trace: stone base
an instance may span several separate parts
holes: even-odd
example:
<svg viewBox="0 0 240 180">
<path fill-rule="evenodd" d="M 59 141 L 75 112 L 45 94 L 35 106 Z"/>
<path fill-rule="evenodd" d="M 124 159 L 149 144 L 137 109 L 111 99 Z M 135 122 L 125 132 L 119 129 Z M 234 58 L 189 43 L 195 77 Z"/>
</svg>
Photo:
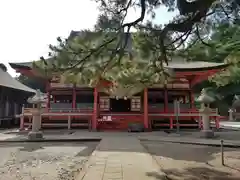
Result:
<svg viewBox="0 0 240 180">
<path fill-rule="evenodd" d="M 211 130 L 202 130 L 201 132 L 201 136 L 204 138 L 213 138 L 214 136 L 214 132 Z"/>
<path fill-rule="evenodd" d="M 143 124 L 141 123 L 130 123 L 128 126 L 128 132 L 144 132 L 145 129 Z"/>
<path fill-rule="evenodd" d="M 36 140 L 43 139 L 43 135 L 41 131 L 36 132 L 32 132 L 32 131 L 28 133 L 28 139 L 31 140 Z"/>
<path fill-rule="evenodd" d="M 91 129 L 88 131 L 93 132 L 98 132 L 98 129 Z"/>
</svg>

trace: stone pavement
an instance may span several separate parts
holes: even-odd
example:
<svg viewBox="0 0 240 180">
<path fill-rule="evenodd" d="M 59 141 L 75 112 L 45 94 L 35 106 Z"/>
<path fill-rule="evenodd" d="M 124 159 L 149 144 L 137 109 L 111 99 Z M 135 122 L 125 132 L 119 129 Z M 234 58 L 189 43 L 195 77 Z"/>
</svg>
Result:
<svg viewBox="0 0 240 180">
<path fill-rule="evenodd" d="M 153 141 L 161 143 L 162 142 L 166 142 L 175 143 L 184 144 L 201 145 L 211 146 L 220 147 L 221 145 L 221 140 L 219 139 L 209 139 L 199 138 L 181 137 L 183 136 L 175 137 L 161 137 L 153 136 L 149 136 L 147 137 L 140 137 L 139 140 L 146 141 Z M 234 147 L 239 148 L 240 146 L 240 141 L 232 140 L 224 140 L 223 138 L 223 143 L 225 147 Z"/>
<path fill-rule="evenodd" d="M 174 133 L 166 133 L 162 131 L 152 132 L 137 133 L 119 132 L 91 132 L 80 130 L 73 131 L 55 130 L 48 130 L 43 133 L 44 137 L 43 142 L 48 141 L 57 142 L 80 141 L 78 142 L 93 141 L 99 141 L 102 139 L 110 137 L 123 138 L 127 139 L 131 137 L 137 138 L 140 140 L 147 140 L 151 141 L 168 142 L 191 144 L 207 145 L 218 146 L 220 145 L 220 140 L 223 139 L 224 141 L 224 145 L 231 147 L 232 146 L 236 147 L 240 147 L 240 131 L 225 131 L 215 132 L 216 137 L 211 139 L 205 139 L 200 137 L 201 132 L 197 131 L 187 131 L 181 130 L 180 134 Z M 15 133 L 7 134 L 4 132 L 0 132 L 0 143 L 15 142 L 24 142 L 28 141 L 27 132 Z"/>
<path fill-rule="evenodd" d="M 240 122 L 232 121 L 220 121 L 220 128 L 227 129 L 240 130 Z"/>
<path fill-rule="evenodd" d="M 96 149 L 86 165 L 84 169 L 76 179 L 79 180 L 131 180 L 135 179 L 142 180 L 155 180 L 155 177 L 148 176 L 148 174 L 155 173 L 160 175 L 164 175 L 164 173 L 160 172 L 160 168 L 150 154 L 146 152 L 145 148 L 141 145 L 139 140 L 135 137 L 122 138 L 120 137 L 106 137 L 102 139 L 99 145 Z"/>
</svg>

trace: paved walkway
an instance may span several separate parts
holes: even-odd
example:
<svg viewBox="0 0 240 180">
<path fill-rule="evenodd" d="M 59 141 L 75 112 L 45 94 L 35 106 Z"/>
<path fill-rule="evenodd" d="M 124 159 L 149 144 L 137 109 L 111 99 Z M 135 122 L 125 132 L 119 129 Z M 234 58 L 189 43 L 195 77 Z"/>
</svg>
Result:
<svg viewBox="0 0 240 180">
<path fill-rule="evenodd" d="M 148 154 L 141 144 L 139 140 L 135 137 L 122 138 L 118 137 L 114 137 L 112 138 L 103 138 L 96 150 L 94 152 L 87 164 L 85 170 L 83 170 L 81 174 L 76 178 L 79 180 L 131 180 L 135 179 L 142 180 L 157 180 L 153 177 L 148 176 L 148 174 L 156 173 L 160 175 L 165 175 L 160 172 L 160 167 L 156 163 L 152 156 Z"/>
<path fill-rule="evenodd" d="M 213 145 L 220 146 L 220 140 L 223 139 L 226 146 L 236 146 L 240 147 L 240 131 L 232 131 L 215 132 L 216 137 L 212 139 L 205 139 L 201 138 L 201 132 L 197 131 L 181 131 L 180 134 L 172 133 L 169 134 L 162 131 L 156 132 L 135 133 L 121 132 L 91 132 L 79 130 L 75 131 L 71 133 L 60 130 L 54 130 L 50 131 L 46 131 L 43 133 L 45 138 L 41 141 L 63 141 L 61 142 L 70 141 L 95 141 L 106 138 L 110 137 L 115 138 L 123 138 L 127 139 L 132 138 L 136 138 L 140 140 L 160 141 L 165 142 L 163 141 L 171 142 L 191 144 Z M 23 142 L 27 141 L 27 132 L 18 134 L 5 134 L 4 132 L 0 132 L 0 143 L 9 142 Z"/>
<path fill-rule="evenodd" d="M 220 121 L 220 128 L 227 129 L 229 129 L 240 130 L 240 122 L 232 121 Z"/>
</svg>

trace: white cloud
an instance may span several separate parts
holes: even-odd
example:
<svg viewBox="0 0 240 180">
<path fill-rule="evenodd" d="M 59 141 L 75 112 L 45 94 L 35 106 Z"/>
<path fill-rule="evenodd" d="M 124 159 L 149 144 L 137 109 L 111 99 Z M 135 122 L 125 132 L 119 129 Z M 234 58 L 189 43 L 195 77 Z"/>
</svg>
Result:
<svg viewBox="0 0 240 180">
<path fill-rule="evenodd" d="M 85 28 L 91 28 L 94 24 L 96 20 L 98 12 L 95 2 L 88 0 L 20 0 L 4 0 L 0 2 L 0 37 L 1 41 L 0 46 L 1 51 L 0 56 L 0 61 L 7 65 L 8 62 L 21 62 L 39 59 L 40 56 L 45 55 L 48 51 L 48 44 L 56 43 L 56 36 L 68 36 L 71 30 L 79 30 Z M 11 75 L 15 75 L 15 72 L 8 66 L 9 71 Z"/>
<path fill-rule="evenodd" d="M 17 74 L 8 66 L 8 62 L 25 62 L 39 59 L 40 56 L 44 56 L 48 51 L 48 45 L 56 43 L 56 37 L 58 36 L 67 37 L 71 30 L 78 30 L 86 28 L 92 28 L 95 24 L 98 13 L 97 6 L 95 2 L 91 0 L 0 0 L 0 37 L 1 41 L 0 46 L 0 62 L 7 65 L 9 73 L 14 76 Z M 161 10 L 161 14 L 157 14 L 156 21 L 163 23 L 168 22 L 165 20 L 169 20 L 167 13 Z M 127 18 L 127 21 L 135 20 L 140 14 L 140 10 L 131 10 Z"/>
</svg>

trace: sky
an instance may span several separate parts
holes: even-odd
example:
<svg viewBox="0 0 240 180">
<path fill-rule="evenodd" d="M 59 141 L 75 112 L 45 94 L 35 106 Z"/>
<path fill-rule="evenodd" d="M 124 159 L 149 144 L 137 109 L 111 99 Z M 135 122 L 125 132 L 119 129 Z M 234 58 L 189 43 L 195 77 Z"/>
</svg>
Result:
<svg viewBox="0 0 240 180">
<path fill-rule="evenodd" d="M 71 30 L 75 30 L 75 31 L 93 27 L 97 19 L 98 13 L 97 4 L 91 0 L 0 0 L 0 7 L 0 63 L 4 63 L 7 67 L 9 73 L 13 76 L 17 75 L 15 71 L 7 64 L 10 62 L 27 62 L 37 60 L 42 56 L 46 56 L 49 50 L 47 45 L 56 43 L 56 37 L 66 37 L 70 34 Z M 157 14 L 155 22 L 160 23 L 167 23 L 176 13 L 170 13 L 162 7 Z M 139 10 L 131 10 L 128 14 L 127 21 L 135 20 L 140 15 Z"/>
</svg>

